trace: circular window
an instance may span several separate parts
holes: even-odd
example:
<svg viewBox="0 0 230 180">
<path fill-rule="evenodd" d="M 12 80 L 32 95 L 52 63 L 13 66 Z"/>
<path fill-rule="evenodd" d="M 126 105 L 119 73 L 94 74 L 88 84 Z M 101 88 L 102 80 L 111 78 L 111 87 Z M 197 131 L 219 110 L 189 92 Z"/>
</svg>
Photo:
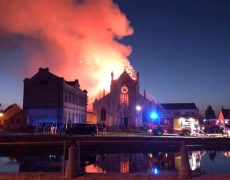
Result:
<svg viewBox="0 0 230 180">
<path fill-rule="evenodd" d="M 127 86 L 124 85 L 121 89 L 121 92 L 124 93 L 128 93 L 128 89 Z"/>
</svg>

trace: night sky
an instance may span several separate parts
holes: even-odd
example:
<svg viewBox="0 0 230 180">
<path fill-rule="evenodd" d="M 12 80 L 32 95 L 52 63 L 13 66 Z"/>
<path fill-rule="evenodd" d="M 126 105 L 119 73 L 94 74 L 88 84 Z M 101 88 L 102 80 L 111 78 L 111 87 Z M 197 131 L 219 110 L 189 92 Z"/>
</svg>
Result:
<svg viewBox="0 0 230 180">
<path fill-rule="evenodd" d="M 116 0 L 122 10 L 130 21 L 131 25 L 134 29 L 134 34 L 126 38 L 123 42 L 131 45 L 133 49 L 130 59 L 137 71 L 139 71 L 141 79 L 141 88 L 154 95 L 158 102 L 166 103 L 171 102 L 194 102 L 203 112 L 210 103 L 215 109 L 217 115 L 222 105 L 226 108 L 230 108 L 230 78 L 229 74 L 230 66 L 230 1 L 226 0 L 219 1 L 217 0 L 134 0 Z"/>
<path fill-rule="evenodd" d="M 222 105 L 226 108 L 230 108 L 230 78 L 229 74 L 230 66 L 230 0 L 136 0 L 114 0 L 130 22 L 130 26 L 134 29 L 134 33 L 119 41 L 132 47 L 132 53 L 128 58 L 134 67 L 140 74 L 141 90 L 145 90 L 154 96 L 157 102 L 164 103 L 189 103 L 194 102 L 203 112 L 209 104 L 213 106 L 217 115 Z M 20 47 L 20 41 L 30 43 L 31 39 L 28 41 L 19 35 L 10 36 L 0 28 L 0 103 L 5 107 L 13 103 L 17 103 L 22 107 L 23 83 L 24 76 L 23 68 L 26 62 L 24 61 L 25 55 Z M 33 39 L 32 47 L 40 43 Z"/>
</svg>

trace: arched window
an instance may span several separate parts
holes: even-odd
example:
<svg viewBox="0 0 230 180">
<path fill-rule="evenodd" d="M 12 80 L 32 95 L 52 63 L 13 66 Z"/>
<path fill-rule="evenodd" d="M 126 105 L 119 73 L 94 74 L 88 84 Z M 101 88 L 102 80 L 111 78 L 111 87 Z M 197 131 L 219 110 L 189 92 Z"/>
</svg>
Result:
<svg viewBox="0 0 230 180">
<path fill-rule="evenodd" d="M 128 91 L 128 87 L 125 85 L 123 85 L 121 89 L 120 100 L 120 104 L 123 104 L 128 105 L 129 99 Z"/>
<path fill-rule="evenodd" d="M 106 121 L 106 112 L 105 108 L 102 108 L 101 113 L 101 121 Z"/>
</svg>

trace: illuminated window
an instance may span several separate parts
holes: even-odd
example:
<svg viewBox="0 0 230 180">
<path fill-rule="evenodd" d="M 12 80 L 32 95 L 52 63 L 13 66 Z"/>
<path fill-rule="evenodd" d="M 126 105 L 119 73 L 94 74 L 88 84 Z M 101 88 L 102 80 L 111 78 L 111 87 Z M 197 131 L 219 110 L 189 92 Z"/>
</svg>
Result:
<svg viewBox="0 0 230 180">
<path fill-rule="evenodd" d="M 128 105 L 129 97 L 128 93 L 128 89 L 126 85 L 123 85 L 121 89 L 120 100 L 120 104 L 123 104 Z"/>
</svg>

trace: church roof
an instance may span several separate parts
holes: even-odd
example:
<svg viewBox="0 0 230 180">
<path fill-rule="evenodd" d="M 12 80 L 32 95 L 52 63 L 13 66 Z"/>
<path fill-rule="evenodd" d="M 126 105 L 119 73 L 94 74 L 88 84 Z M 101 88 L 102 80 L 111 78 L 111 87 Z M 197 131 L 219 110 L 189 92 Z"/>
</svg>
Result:
<svg viewBox="0 0 230 180">
<path fill-rule="evenodd" d="M 122 79 L 126 79 L 133 80 L 126 70 L 123 71 L 123 72 L 118 79 L 118 80 Z"/>
<path fill-rule="evenodd" d="M 164 103 L 160 104 L 161 107 L 166 110 L 180 110 L 184 109 L 182 110 L 187 109 L 197 109 L 196 105 L 194 104 L 196 103 Z"/>
</svg>

